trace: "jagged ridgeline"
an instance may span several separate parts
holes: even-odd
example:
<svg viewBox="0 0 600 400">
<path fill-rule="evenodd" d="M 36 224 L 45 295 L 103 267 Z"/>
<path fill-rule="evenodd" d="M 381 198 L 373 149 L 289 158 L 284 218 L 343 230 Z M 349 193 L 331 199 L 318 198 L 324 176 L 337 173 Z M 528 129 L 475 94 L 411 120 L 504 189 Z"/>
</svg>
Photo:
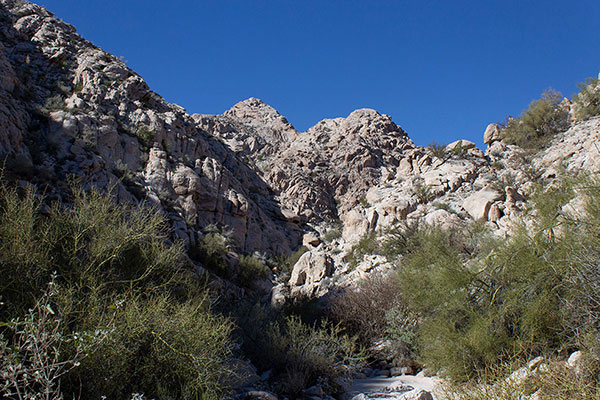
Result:
<svg viewBox="0 0 600 400">
<path fill-rule="evenodd" d="M 165 101 L 119 59 L 80 37 L 75 29 L 41 7 L 23 0 L 0 0 L 0 156 L 2 160 L 0 203 L 0 390 L 5 398 L 26 398 L 45 392 L 49 398 L 245 398 L 340 398 L 352 379 L 430 371 L 453 381 L 486 381 L 492 369 L 497 377 L 535 356 L 543 356 L 549 373 L 524 381 L 502 381 L 505 393 L 527 390 L 560 399 L 574 398 L 573 381 L 588 399 L 598 395 L 598 254 L 598 171 L 600 167 L 600 87 L 597 79 L 588 79 L 572 101 L 549 89 L 520 115 L 488 126 L 484 133 L 485 152 L 464 138 L 449 144 L 415 145 L 391 117 L 369 109 L 358 109 L 345 118 L 325 119 L 301 133 L 273 108 L 255 97 L 239 102 L 221 115 L 187 114 L 183 108 Z M 395 398 L 428 398 L 437 378 L 418 377 L 408 386 L 396 386 Z M 565 371 L 560 358 L 580 348 L 584 361 Z M 464 398 L 448 389 L 445 396 Z M 566 375 L 571 386 L 556 377 Z"/>
</svg>

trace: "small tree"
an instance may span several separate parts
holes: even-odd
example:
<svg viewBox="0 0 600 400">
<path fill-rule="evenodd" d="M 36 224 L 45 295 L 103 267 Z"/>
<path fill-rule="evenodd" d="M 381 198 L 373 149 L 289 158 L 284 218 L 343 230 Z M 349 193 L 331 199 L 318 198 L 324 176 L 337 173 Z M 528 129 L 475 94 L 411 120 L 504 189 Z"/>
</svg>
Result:
<svg viewBox="0 0 600 400">
<path fill-rule="evenodd" d="M 580 91 L 573 96 L 573 102 L 575 106 L 575 116 L 578 121 L 585 120 L 595 116 L 600 115 L 600 79 L 594 78 L 589 78 L 583 83 L 578 84 Z"/>
<path fill-rule="evenodd" d="M 530 103 L 529 108 L 523 112 L 519 118 L 508 117 L 500 134 L 503 141 L 509 144 L 515 144 L 527 149 L 534 150 L 544 148 L 555 134 L 567 129 L 568 125 L 568 110 L 560 106 L 562 96 L 559 92 L 549 89 L 543 93 L 541 98 Z"/>
</svg>

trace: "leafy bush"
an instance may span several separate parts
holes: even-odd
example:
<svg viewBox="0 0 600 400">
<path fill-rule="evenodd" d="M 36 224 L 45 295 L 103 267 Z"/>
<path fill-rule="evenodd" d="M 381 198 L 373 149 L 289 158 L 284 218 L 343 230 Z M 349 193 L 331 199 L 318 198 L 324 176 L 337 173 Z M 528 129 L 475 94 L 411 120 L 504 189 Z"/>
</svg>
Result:
<svg viewBox="0 0 600 400">
<path fill-rule="evenodd" d="M 53 309 L 53 300 L 58 292 L 53 276 L 46 291 L 28 312 L 23 319 L 16 318 L 9 322 L 2 324 L 8 329 L 4 332 L 11 337 L 10 342 L 0 333 L 0 383 L 0 393 L 9 398 L 21 398 L 34 399 L 43 393 L 46 399 L 63 399 L 60 390 L 60 381 L 63 376 L 73 369 L 79 366 L 81 360 L 87 356 L 87 351 L 91 350 L 101 342 L 106 334 L 100 333 L 90 334 L 81 332 L 75 333 L 64 333 L 64 323 L 59 315 Z M 60 349 L 70 345 L 74 351 L 69 358 L 61 357 Z"/>
<path fill-rule="evenodd" d="M 438 144 L 437 142 L 433 141 L 427 147 L 427 148 L 432 155 L 433 156 L 440 159 L 444 160 L 444 159 L 448 158 L 449 154 L 447 148 L 447 146 L 443 144 Z"/>
<path fill-rule="evenodd" d="M 231 324 L 224 318 L 211 313 L 209 298 L 205 295 L 181 303 L 166 295 L 159 295 L 148 299 L 141 297 L 129 299 L 123 303 L 114 322 L 114 327 L 107 340 L 83 362 L 76 376 L 72 377 L 73 384 L 80 380 L 86 381 L 84 397 L 97 398 L 104 395 L 110 398 L 126 398 L 132 393 L 143 393 L 151 398 L 170 399 L 191 399 L 222 398 L 223 388 L 227 383 L 228 374 L 226 362 L 230 355 L 230 341 Z M 95 377 L 90 383 L 89 376 Z"/>
<path fill-rule="evenodd" d="M 190 255 L 196 260 L 201 262 L 204 266 L 213 272 L 221 276 L 228 276 L 228 262 L 226 257 L 230 250 L 230 239 L 227 232 L 222 232 L 214 226 L 210 226 L 206 228 L 207 232 L 198 245 L 190 251 Z"/>
<path fill-rule="evenodd" d="M 351 267 L 356 267 L 363 259 L 365 255 L 372 254 L 377 254 L 379 251 L 379 246 L 376 233 L 369 233 L 362 237 L 352 248 L 350 252 L 346 255 L 345 260 L 349 263 Z"/>
<path fill-rule="evenodd" d="M 240 257 L 239 270 L 239 281 L 243 284 L 247 286 L 252 282 L 261 279 L 265 279 L 269 277 L 270 273 L 270 269 L 266 266 L 264 262 L 257 258 L 249 255 Z"/>
<path fill-rule="evenodd" d="M 205 396 L 219 397 L 227 384 L 215 372 L 225 361 L 228 354 L 229 323 L 211 313 L 207 296 L 186 269 L 180 244 L 169 245 L 165 219 L 157 213 L 142 206 L 117 205 L 111 197 L 94 190 L 87 193 L 77 188 L 72 189 L 70 205 L 45 205 L 32 188 L 23 192 L 0 185 L 0 294 L 7 305 L 0 310 L 0 321 L 26 321 L 18 329 L 0 328 L 0 332 L 8 343 L 20 343 L 30 332 L 52 343 L 43 352 L 50 365 L 66 365 L 81 358 L 77 337 L 88 331 L 107 337 L 100 346 L 91 350 L 78 366 L 61 377 L 60 388 L 63 396 L 74 397 L 84 393 L 92 397 L 113 393 L 118 399 L 139 391 L 164 398 L 201 398 Z M 30 331 L 31 314 L 27 310 L 39 304 L 55 271 L 57 291 L 47 309 L 56 314 L 43 330 Z M 29 349 L 23 348 L 18 357 L 29 357 Z M 58 380 L 47 384 L 48 389 L 58 388 Z"/>
<path fill-rule="evenodd" d="M 509 117 L 500 132 L 500 137 L 505 143 L 514 144 L 529 150 L 538 150 L 546 147 L 554 135 L 568 128 L 568 110 L 560 106 L 562 95 L 558 92 L 549 89 L 543 93 L 541 99 L 531 102 L 528 109 L 523 112 L 519 118 L 515 118 Z"/>
<path fill-rule="evenodd" d="M 580 91 L 573 96 L 574 110 L 576 119 L 580 121 L 588 119 L 592 117 L 600 115 L 600 79 L 592 78 L 588 78 L 585 82 L 579 84 Z"/>
<path fill-rule="evenodd" d="M 451 385 L 447 387 L 442 397 L 443 400 L 520 400 L 526 398 L 534 398 L 558 400 L 585 400 L 589 399 L 596 400 L 600 399 L 600 387 L 597 382 L 566 368 L 558 361 L 550 361 L 544 364 L 544 368 L 538 368 L 523 379 L 510 378 L 510 371 L 495 370 L 490 373 L 494 385 L 487 382 L 463 385 Z"/>
<path fill-rule="evenodd" d="M 285 392 L 294 395 L 299 394 L 302 389 L 316 383 L 318 379 L 324 384 L 329 392 L 340 392 L 341 388 L 336 383 L 337 378 L 349 377 L 362 366 L 364 359 L 363 353 L 356 343 L 355 339 L 343 333 L 341 327 L 334 325 L 329 325 L 324 321 L 319 325 L 312 326 L 305 324 L 298 318 L 293 316 L 285 319 L 284 323 L 273 323 L 267 331 L 267 338 L 269 345 L 265 347 L 266 352 L 264 356 L 269 359 L 273 368 L 282 378 Z"/>
<path fill-rule="evenodd" d="M 389 253 L 398 255 L 400 290 L 409 310 L 423 317 L 418 332 L 420 357 L 428 366 L 445 370 L 451 378 L 462 380 L 483 375 L 488 370 L 511 360 L 526 360 L 531 356 L 576 346 L 587 349 L 595 357 L 600 356 L 600 328 L 598 311 L 600 282 L 597 261 L 600 255 L 600 182 L 596 179 L 578 181 L 563 179 L 546 188 L 540 187 L 531 201 L 535 208 L 530 224 L 515 230 L 511 238 L 503 240 L 490 238 L 478 225 L 459 231 L 444 231 L 434 228 L 419 229 L 410 239 L 404 235 L 398 235 L 399 246 Z M 577 195 L 587 195 L 586 212 L 573 215 L 566 213 L 563 207 Z"/>
</svg>

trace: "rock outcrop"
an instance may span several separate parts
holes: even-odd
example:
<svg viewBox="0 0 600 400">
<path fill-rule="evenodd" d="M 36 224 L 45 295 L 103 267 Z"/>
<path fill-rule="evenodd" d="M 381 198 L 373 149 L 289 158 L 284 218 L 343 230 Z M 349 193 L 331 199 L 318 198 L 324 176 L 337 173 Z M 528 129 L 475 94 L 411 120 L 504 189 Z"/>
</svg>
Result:
<svg viewBox="0 0 600 400">
<path fill-rule="evenodd" d="M 267 184 L 228 147 L 199 127 L 181 107 L 168 103 L 151 91 L 143 79 L 117 58 L 103 51 L 77 35 L 75 28 L 57 19 L 42 7 L 24 1 L 2 0 L 0 4 L 1 23 L 0 42 L 0 156 L 6 160 L 7 172 L 44 188 L 50 199 L 63 199 L 68 192 L 66 181 L 71 177 L 84 186 L 96 186 L 107 190 L 112 187 L 118 201 L 148 201 L 161 209 L 171 219 L 176 237 L 193 246 L 207 224 L 216 224 L 232 230 L 236 248 L 245 252 L 258 250 L 285 254 L 298 245 L 301 235 L 284 217 Z M 284 121 L 274 119 L 273 132 L 279 129 L 277 123 L 286 128 Z M 234 107 L 231 115 L 244 114 L 243 110 Z"/>
</svg>

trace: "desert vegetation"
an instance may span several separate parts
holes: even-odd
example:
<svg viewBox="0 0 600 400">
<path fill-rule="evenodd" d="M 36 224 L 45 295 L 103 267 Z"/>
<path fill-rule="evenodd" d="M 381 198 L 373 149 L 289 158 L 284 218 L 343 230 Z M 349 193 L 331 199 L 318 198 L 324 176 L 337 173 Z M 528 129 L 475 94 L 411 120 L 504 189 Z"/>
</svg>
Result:
<svg viewBox="0 0 600 400">
<path fill-rule="evenodd" d="M 221 305 L 218 314 L 214 308 L 214 297 L 205 287 L 206 280 L 193 273 L 180 243 L 171 243 L 164 218 L 148 207 L 117 205 L 109 194 L 102 194 L 96 190 L 86 192 L 72 185 L 72 204 L 48 203 L 33 188 L 19 189 L 4 185 L 0 188 L 0 294 L 0 346 L 1 394 L 10 398 L 34 398 L 43 392 L 47 399 L 71 398 L 106 398 L 218 399 L 227 394 L 238 377 L 230 361 L 243 355 L 233 353 L 233 340 L 241 341 L 244 353 L 262 368 L 276 370 L 280 391 L 294 396 L 318 381 L 332 392 L 341 392 L 337 378 L 348 377 L 362 365 L 364 357 L 356 338 L 319 315 L 309 300 L 294 302 L 279 311 L 248 300 L 249 307 Z M 217 272 L 225 273 L 225 260 L 229 247 L 226 233 L 209 227 L 198 250 L 203 261 Z M 238 279 L 243 285 L 265 277 L 271 272 L 264 261 L 249 255 L 240 257 Z M 294 262 L 305 249 L 301 250 L 282 263 Z"/>
<path fill-rule="evenodd" d="M 502 240 L 489 233 L 481 224 L 473 224 L 466 229 L 446 230 L 424 225 L 406 226 L 390 234 L 376 250 L 394 260 L 397 266 L 397 280 L 395 284 L 376 281 L 365 282 L 357 291 L 347 293 L 332 305 L 333 313 L 348 329 L 364 339 L 377 337 L 372 330 L 383 332 L 405 351 L 398 354 L 415 358 L 420 364 L 437 371 L 458 384 L 454 399 L 479 398 L 516 399 L 516 393 L 529 394 L 539 390 L 558 399 L 598 397 L 600 327 L 598 315 L 598 299 L 600 244 L 600 181 L 596 176 L 565 176 L 545 186 L 540 184 L 532 198 L 527 223 L 516 229 L 511 237 Z M 566 372 L 559 362 L 551 361 L 547 370 L 524 383 L 503 380 L 515 367 L 527 364 L 528 360 L 541 355 L 552 361 L 567 355 L 575 349 L 581 349 L 586 355 L 586 373 L 571 379 L 572 371 Z M 585 204 L 584 209 L 572 213 L 567 205 L 577 198 Z M 373 295 L 374 286 L 380 295 Z"/>
<path fill-rule="evenodd" d="M 562 96 L 559 92 L 549 89 L 543 93 L 540 99 L 532 101 L 529 106 L 518 118 L 508 117 L 502 127 L 500 134 L 503 141 L 509 144 L 513 144 L 532 151 L 546 147 L 557 133 L 564 131 L 568 128 L 568 108 L 561 105 Z"/>
</svg>

